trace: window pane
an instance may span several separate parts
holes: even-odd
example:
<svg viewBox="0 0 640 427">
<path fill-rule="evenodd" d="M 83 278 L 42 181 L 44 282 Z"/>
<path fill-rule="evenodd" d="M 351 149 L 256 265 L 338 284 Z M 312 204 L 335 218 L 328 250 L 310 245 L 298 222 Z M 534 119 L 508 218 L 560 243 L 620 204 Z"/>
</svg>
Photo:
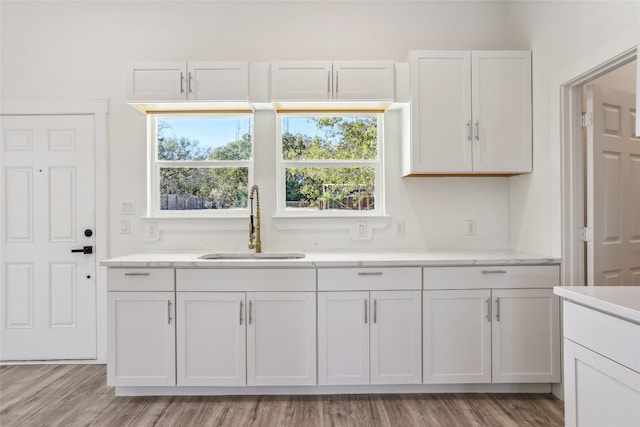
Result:
<svg viewBox="0 0 640 427">
<path fill-rule="evenodd" d="M 377 129 L 378 115 L 374 114 L 364 115 L 325 115 L 312 117 L 308 116 L 283 116 L 281 125 L 282 133 L 282 154 L 284 160 L 319 160 L 323 159 L 340 160 L 377 159 L 378 133 Z"/>
<path fill-rule="evenodd" d="M 286 168 L 286 209 L 292 211 L 323 211 L 332 210 L 344 211 L 348 210 L 365 211 L 374 210 L 374 192 L 375 172 L 374 168 Z"/>
<path fill-rule="evenodd" d="M 204 117 L 192 118 L 170 117 L 157 117 L 157 128 L 158 160 L 178 161 L 183 160 L 195 161 L 210 160 L 246 160 L 251 159 L 251 153 L 252 117 Z"/>
<path fill-rule="evenodd" d="M 160 210 L 190 210 L 223 209 L 246 208 L 248 196 L 248 167 L 235 167 L 231 168 L 160 168 Z"/>
</svg>

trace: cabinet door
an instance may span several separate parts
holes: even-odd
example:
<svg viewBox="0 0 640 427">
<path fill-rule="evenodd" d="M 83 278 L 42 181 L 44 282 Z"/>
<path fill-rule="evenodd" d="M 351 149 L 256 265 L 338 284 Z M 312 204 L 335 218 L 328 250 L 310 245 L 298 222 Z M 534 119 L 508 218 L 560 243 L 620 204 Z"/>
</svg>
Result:
<svg viewBox="0 0 640 427">
<path fill-rule="evenodd" d="M 108 292 L 108 351 L 107 384 L 111 386 L 175 386 L 175 304 L 173 292 Z"/>
<path fill-rule="evenodd" d="M 326 100 L 332 98 L 332 63 L 329 61 L 295 61 L 293 62 L 273 62 L 271 65 L 271 95 L 272 100 L 280 101 L 291 100 Z"/>
<path fill-rule="evenodd" d="M 531 383 L 560 382 L 560 358 L 559 307 L 558 297 L 554 295 L 552 289 L 508 289 L 492 291 L 493 301 L 492 346 L 492 378 L 494 383 Z"/>
<path fill-rule="evenodd" d="M 228 101 L 248 101 L 249 97 L 248 92 L 248 62 L 230 62 L 217 61 L 213 62 L 188 62 L 188 99 L 193 100 Z"/>
<path fill-rule="evenodd" d="M 491 292 L 488 288 L 476 290 L 459 290 L 425 291 L 423 297 L 423 368 L 425 384 L 463 383 L 491 383 Z"/>
<path fill-rule="evenodd" d="M 127 84 L 128 86 L 127 101 L 176 100 L 185 100 L 187 97 L 187 77 L 186 62 L 182 61 L 178 62 L 136 62 L 131 64 Z"/>
<path fill-rule="evenodd" d="M 418 384 L 422 382 L 421 322 L 421 291 L 377 291 L 369 293 L 372 302 L 371 325 L 371 384 Z"/>
<path fill-rule="evenodd" d="M 411 53 L 410 60 L 411 84 L 411 153 L 411 173 L 418 174 L 441 173 L 472 173 L 471 108 L 471 82 L 470 51 L 420 51 Z"/>
<path fill-rule="evenodd" d="M 177 292 L 177 317 L 179 321 L 177 327 L 177 385 L 212 386 L 246 386 L 246 358 L 245 293 L 189 292 Z"/>
<path fill-rule="evenodd" d="M 318 384 L 323 385 L 369 384 L 369 292 L 362 291 L 358 292 L 318 292 Z"/>
<path fill-rule="evenodd" d="M 247 385 L 316 385 L 316 292 L 251 292 L 246 294 L 248 302 L 247 357 Z"/>
<path fill-rule="evenodd" d="M 532 168 L 531 53 L 527 51 L 473 51 L 472 56 L 472 108 L 474 136 L 473 165 L 474 172 L 489 173 L 503 173 L 530 172 Z"/>
<path fill-rule="evenodd" d="M 631 427 L 640 425 L 640 373 L 628 368 L 585 347 L 579 345 L 565 338 L 564 342 L 565 410 L 565 426 L 570 427 L 593 427 L 606 426 Z"/>
<path fill-rule="evenodd" d="M 383 100 L 394 101 L 394 67 L 392 61 L 338 61 L 333 63 L 333 74 L 334 98 L 344 100 Z"/>
</svg>

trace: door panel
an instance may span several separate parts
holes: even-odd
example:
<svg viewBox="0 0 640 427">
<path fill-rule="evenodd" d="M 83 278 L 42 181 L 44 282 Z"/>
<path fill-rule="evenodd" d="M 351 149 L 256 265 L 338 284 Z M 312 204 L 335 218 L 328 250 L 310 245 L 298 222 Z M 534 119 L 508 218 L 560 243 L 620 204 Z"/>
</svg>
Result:
<svg viewBox="0 0 640 427">
<path fill-rule="evenodd" d="M 369 292 L 365 291 L 357 292 L 318 292 L 318 381 L 320 385 L 369 384 Z"/>
<path fill-rule="evenodd" d="M 372 308 L 370 331 L 371 337 L 371 384 L 418 384 L 422 382 L 422 355 L 421 340 L 422 336 L 421 313 L 421 291 L 372 291 L 370 295 Z"/>
<path fill-rule="evenodd" d="M 593 229 L 593 241 L 587 244 L 588 284 L 593 285 L 631 285 L 638 282 L 637 276 L 640 269 L 640 193 L 638 189 L 640 185 L 640 138 L 634 137 L 634 95 L 595 85 L 587 85 L 587 110 L 593 116 L 593 125 L 587 129 L 587 225 Z"/>
<path fill-rule="evenodd" d="M 95 236 L 85 237 L 83 231 L 87 228 L 95 229 L 94 121 L 92 116 L 5 116 L 1 118 L 2 188 L 4 211 L 2 217 L 3 274 L 0 280 L 1 315 L 0 360 L 15 360 L 96 359 L 96 329 L 95 256 L 70 251 L 94 244 Z"/>
</svg>

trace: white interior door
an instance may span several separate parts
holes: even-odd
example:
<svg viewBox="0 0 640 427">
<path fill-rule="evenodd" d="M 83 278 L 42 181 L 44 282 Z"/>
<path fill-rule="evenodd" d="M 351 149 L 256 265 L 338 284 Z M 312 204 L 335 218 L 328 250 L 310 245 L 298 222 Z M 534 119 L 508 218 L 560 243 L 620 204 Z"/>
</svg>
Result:
<svg viewBox="0 0 640 427">
<path fill-rule="evenodd" d="M 617 91 L 595 85 L 587 85 L 587 112 L 592 114 L 594 124 L 587 129 L 587 225 L 594 230 L 592 242 L 587 242 L 587 280 L 589 285 L 640 285 L 640 138 L 635 137 L 635 98 L 633 94 Z"/>
<path fill-rule="evenodd" d="M 95 255 L 71 251 L 95 246 L 94 116 L 3 116 L 0 123 L 2 163 L 2 256 L 0 281 L 0 360 L 20 360 L 96 359 L 96 302 Z"/>
</svg>

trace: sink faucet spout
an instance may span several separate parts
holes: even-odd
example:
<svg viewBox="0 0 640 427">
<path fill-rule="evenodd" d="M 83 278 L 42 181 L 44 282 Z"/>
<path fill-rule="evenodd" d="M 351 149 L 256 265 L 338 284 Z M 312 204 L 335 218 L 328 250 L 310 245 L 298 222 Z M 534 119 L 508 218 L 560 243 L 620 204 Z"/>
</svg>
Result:
<svg viewBox="0 0 640 427">
<path fill-rule="evenodd" d="M 255 249 L 256 253 L 262 253 L 261 242 L 260 208 L 259 195 L 259 190 L 258 186 L 254 184 L 251 188 L 249 197 L 250 213 L 249 238 L 249 242 L 248 249 Z M 255 219 L 254 216 L 254 193 L 255 195 L 255 203 L 256 207 L 255 214 Z"/>
</svg>

